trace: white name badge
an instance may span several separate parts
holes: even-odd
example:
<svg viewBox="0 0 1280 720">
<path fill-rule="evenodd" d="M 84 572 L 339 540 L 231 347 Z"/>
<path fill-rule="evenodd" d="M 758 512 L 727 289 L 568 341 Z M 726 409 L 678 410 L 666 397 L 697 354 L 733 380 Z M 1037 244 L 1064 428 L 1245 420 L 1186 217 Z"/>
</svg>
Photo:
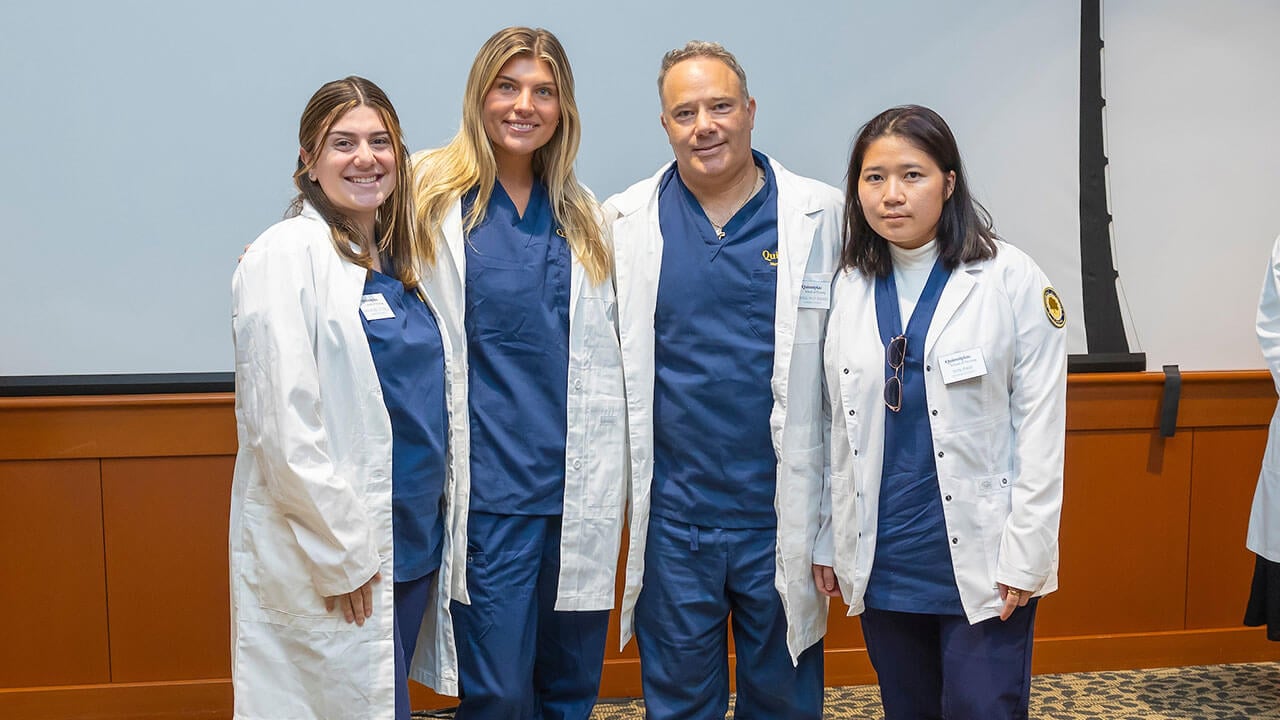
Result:
<svg viewBox="0 0 1280 720">
<path fill-rule="evenodd" d="M 939 366 L 944 383 L 948 384 L 981 376 L 987 373 L 984 357 L 980 348 L 974 348 L 939 357 Z"/>
<path fill-rule="evenodd" d="M 372 321 L 393 318 L 395 317 L 394 313 L 381 293 L 375 293 L 362 296 L 360 304 L 360 311 L 368 321 Z"/>
<path fill-rule="evenodd" d="M 816 274 L 807 274 L 803 277 L 799 300 L 799 308 L 829 309 L 831 297 L 831 275 L 818 273 Z"/>
</svg>

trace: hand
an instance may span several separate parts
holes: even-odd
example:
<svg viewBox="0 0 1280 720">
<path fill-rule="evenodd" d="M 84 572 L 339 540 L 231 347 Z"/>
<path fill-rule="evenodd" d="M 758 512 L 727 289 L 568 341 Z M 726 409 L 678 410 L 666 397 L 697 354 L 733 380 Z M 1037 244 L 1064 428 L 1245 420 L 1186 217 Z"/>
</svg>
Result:
<svg viewBox="0 0 1280 720">
<path fill-rule="evenodd" d="M 841 594 L 838 581 L 831 566 L 812 564 L 812 570 L 815 584 L 819 592 L 828 597 L 840 597 Z"/>
<path fill-rule="evenodd" d="M 358 588 L 349 593 L 333 596 L 326 596 L 324 600 L 326 611 L 332 612 L 335 607 L 340 608 L 347 623 L 354 623 L 361 627 L 367 618 L 371 617 L 373 610 L 373 587 L 380 579 L 380 573 L 376 572 L 371 578 Z"/>
<path fill-rule="evenodd" d="M 1004 603 L 999 616 L 1002 621 L 1007 620 L 1017 608 L 1027 605 L 1032 595 L 1030 591 L 1013 588 L 1002 583 L 998 583 L 1000 596 Z"/>
</svg>

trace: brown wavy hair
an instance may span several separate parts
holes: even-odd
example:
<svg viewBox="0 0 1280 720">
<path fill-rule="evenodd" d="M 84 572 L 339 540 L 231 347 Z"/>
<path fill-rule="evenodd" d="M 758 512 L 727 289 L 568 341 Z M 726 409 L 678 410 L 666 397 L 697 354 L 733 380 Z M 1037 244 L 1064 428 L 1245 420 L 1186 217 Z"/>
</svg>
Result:
<svg viewBox="0 0 1280 720">
<path fill-rule="evenodd" d="M 293 181 L 299 191 L 285 216 L 294 216 L 301 212 L 304 201 L 312 206 L 330 226 L 333 245 L 339 255 L 357 265 L 367 268 L 373 267 L 372 249 L 389 260 L 397 278 L 406 285 L 416 284 L 418 276 L 412 221 L 412 203 L 410 159 L 403 140 L 401 126 L 394 108 L 384 92 L 373 82 L 355 75 L 324 84 L 311 98 L 301 117 L 299 132 L 300 153 Z M 396 160 L 396 185 L 391 194 L 378 209 L 373 238 L 364 238 L 361 230 L 328 199 L 319 183 L 308 178 L 320 155 L 323 143 L 334 125 L 349 111 L 360 106 L 370 107 L 378 114 L 390 136 Z M 303 154 L 310 158 L 310 163 L 303 160 Z"/>
</svg>

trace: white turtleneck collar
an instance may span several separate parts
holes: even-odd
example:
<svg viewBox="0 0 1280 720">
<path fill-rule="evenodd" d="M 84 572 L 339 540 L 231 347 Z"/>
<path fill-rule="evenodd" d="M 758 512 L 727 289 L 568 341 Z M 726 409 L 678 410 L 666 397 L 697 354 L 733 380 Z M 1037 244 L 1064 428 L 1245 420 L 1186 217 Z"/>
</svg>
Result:
<svg viewBox="0 0 1280 720">
<path fill-rule="evenodd" d="M 900 314 L 904 331 L 939 254 L 938 246 L 935 238 L 915 249 L 903 249 L 889 242 L 889 247 L 900 308 Z"/>
</svg>

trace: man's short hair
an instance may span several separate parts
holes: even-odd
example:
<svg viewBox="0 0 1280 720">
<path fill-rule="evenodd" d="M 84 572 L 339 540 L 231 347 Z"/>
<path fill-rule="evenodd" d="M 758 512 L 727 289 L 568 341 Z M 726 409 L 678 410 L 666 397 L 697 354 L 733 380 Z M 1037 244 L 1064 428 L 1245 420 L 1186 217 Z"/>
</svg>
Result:
<svg viewBox="0 0 1280 720">
<path fill-rule="evenodd" d="M 720 43 L 705 41 L 693 40 L 688 42 L 681 48 L 671 50 L 664 55 L 658 79 L 658 86 L 660 97 L 662 92 L 665 78 L 672 67 L 680 62 L 695 58 L 709 58 L 719 60 L 725 64 L 732 70 L 739 80 L 743 99 L 747 100 L 750 96 L 747 87 L 747 81 L 745 72 L 734 55 L 723 47 Z"/>
</svg>

